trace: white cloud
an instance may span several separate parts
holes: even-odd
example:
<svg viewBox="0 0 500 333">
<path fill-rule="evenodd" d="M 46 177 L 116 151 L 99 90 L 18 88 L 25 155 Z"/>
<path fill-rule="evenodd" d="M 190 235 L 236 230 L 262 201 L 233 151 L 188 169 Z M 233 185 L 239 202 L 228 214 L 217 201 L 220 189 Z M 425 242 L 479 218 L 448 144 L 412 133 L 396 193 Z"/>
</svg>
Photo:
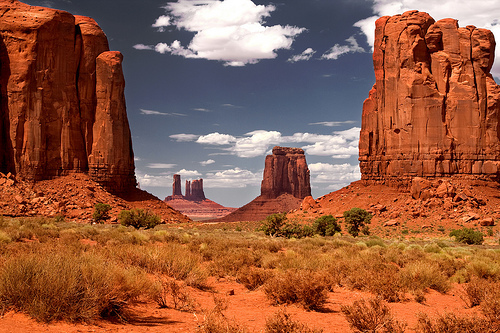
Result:
<svg viewBox="0 0 500 333">
<path fill-rule="evenodd" d="M 361 174 L 358 165 L 341 164 L 315 163 L 309 165 L 309 169 L 311 174 L 311 184 L 329 184 L 328 189 L 333 190 L 339 189 L 353 182 L 361 179 Z"/>
<path fill-rule="evenodd" d="M 149 45 L 139 44 L 137 44 L 133 46 L 134 49 L 141 50 L 153 50 L 154 48 L 153 46 Z"/>
<path fill-rule="evenodd" d="M 321 122 L 309 123 L 309 125 L 320 125 L 328 127 L 336 127 L 348 124 L 354 124 L 358 122 L 354 121 L 324 121 L 326 122 Z"/>
<path fill-rule="evenodd" d="M 187 116 L 187 115 L 179 113 L 168 113 L 157 111 L 152 110 L 140 109 L 141 113 L 141 114 L 148 115 L 153 115 L 170 116 Z"/>
<path fill-rule="evenodd" d="M 170 24 L 170 17 L 165 15 L 160 15 L 162 16 L 158 17 L 154 24 L 152 24 L 152 27 L 158 28 L 158 31 L 163 32 L 165 29 L 166 26 L 167 28 Z"/>
<path fill-rule="evenodd" d="M 178 174 L 182 176 L 183 177 L 197 177 L 201 176 L 201 172 L 200 174 L 197 170 L 190 170 L 182 169 L 179 171 L 175 173 Z"/>
<path fill-rule="evenodd" d="M 187 47 L 182 46 L 180 42 L 176 40 L 172 44 L 160 43 L 156 45 L 156 51 L 162 53 L 169 53 L 189 58 L 199 58 L 211 60 L 222 61 L 228 66 L 242 66 L 255 63 L 262 59 L 272 59 L 277 57 L 276 51 L 280 49 L 290 49 L 295 37 L 306 29 L 285 25 L 264 26 L 264 18 L 269 17 L 276 8 L 272 5 L 256 5 L 250 0 L 179 0 L 168 4 L 164 7 L 168 15 L 161 15 L 155 23 L 161 29 L 165 29 L 167 23 L 181 29 L 196 33 Z"/>
<path fill-rule="evenodd" d="M 460 26 L 464 27 L 468 25 L 473 25 L 479 28 L 485 28 L 491 30 L 494 34 L 497 41 L 500 41 L 500 26 L 499 22 L 500 14 L 500 7 L 497 0 L 472 1 L 468 0 L 443 0 L 439 1 L 431 0 L 373 0 L 373 11 L 375 15 L 355 23 L 355 27 L 359 27 L 366 36 L 369 44 L 373 47 L 374 39 L 375 20 L 380 16 L 400 14 L 406 11 L 415 9 L 429 13 L 436 21 L 445 18 L 454 18 L 459 20 Z M 492 67 L 492 74 L 500 78 L 500 60 Z M 500 59 L 500 48 L 496 47 L 496 58 Z"/>
<path fill-rule="evenodd" d="M 325 53 L 321 56 L 321 59 L 331 60 L 335 60 L 342 55 L 349 53 L 367 52 L 363 48 L 359 46 L 354 36 L 352 36 L 347 39 L 348 45 L 344 45 L 336 44 Z"/>
<path fill-rule="evenodd" d="M 146 174 L 141 173 L 139 170 L 136 170 L 136 174 L 137 180 L 141 188 L 150 187 L 170 187 L 172 184 L 172 174 L 171 173 L 158 175 Z"/>
<path fill-rule="evenodd" d="M 254 173 L 248 170 L 241 169 L 237 167 L 232 169 L 220 171 L 212 173 L 207 173 L 204 182 L 204 187 L 209 188 L 243 188 L 249 186 L 259 186 L 262 179 L 262 172 Z"/>
<path fill-rule="evenodd" d="M 304 143 L 309 144 L 302 147 L 308 155 L 326 156 L 330 156 L 334 158 L 347 158 L 358 154 L 359 127 L 354 127 L 350 129 L 342 131 L 337 131 L 330 135 L 324 135 L 309 133 L 295 133 L 290 136 L 283 136 L 280 132 L 276 131 L 257 130 L 247 133 L 241 137 L 236 137 L 231 135 L 215 132 L 198 138 L 196 142 L 201 144 L 216 145 L 229 145 L 230 147 L 224 148 L 220 148 L 230 154 L 245 158 L 250 158 L 265 155 L 274 145 L 278 145 L 284 143 L 292 143 L 297 144 Z M 193 141 L 193 137 L 188 137 L 189 141 Z M 185 138 L 181 135 L 180 139 Z"/>
<path fill-rule="evenodd" d="M 308 48 L 301 53 L 302 54 L 291 56 L 288 60 L 288 62 L 292 62 L 292 63 L 300 61 L 307 61 L 311 59 L 316 52 L 312 48 Z"/>
<path fill-rule="evenodd" d="M 189 134 L 176 134 L 168 136 L 178 142 L 190 142 L 195 141 L 198 139 L 199 135 Z"/>
<path fill-rule="evenodd" d="M 205 112 L 211 112 L 211 110 L 204 108 L 193 108 L 194 111 Z"/>
<path fill-rule="evenodd" d="M 263 155 L 267 152 L 270 145 L 274 145 L 282 142 L 281 133 L 276 131 L 270 131 L 259 130 L 251 132 L 244 134 L 249 137 L 238 138 L 234 146 L 229 150 L 239 157 L 249 158 Z"/>
<path fill-rule="evenodd" d="M 147 165 L 148 168 L 155 169 L 168 169 L 173 168 L 178 165 L 174 164 L 158 163 L 157 163 L 151 163 Z"/>
<path fill-rule="evenodd" d="M 216 163 L 214 162 L 216 161 L 212 159 L 208 159 L 210 160 L 203 161 L 199 163 L 203 166 L 206 166 L 212 164 Z"/>
<path fill-rule="evenodd" d="M 202 136 L 200 136 L 197 140 L 196 142 L 201 144 L 218 145 L 227 145 L 231 143 L 236 141 L 236 137 L 226 134 L 221 134 L 217 132 Z"/>
</svg>

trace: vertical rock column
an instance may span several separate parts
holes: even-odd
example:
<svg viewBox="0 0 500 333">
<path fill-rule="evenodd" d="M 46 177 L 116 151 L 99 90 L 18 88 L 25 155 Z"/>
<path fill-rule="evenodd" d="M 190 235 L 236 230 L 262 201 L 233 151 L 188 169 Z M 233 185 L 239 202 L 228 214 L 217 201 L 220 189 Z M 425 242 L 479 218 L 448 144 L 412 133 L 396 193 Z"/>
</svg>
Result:
<svg viewBox="0 0 500 333">
<path fill-rule="evenodd" d="M 266 156 L 263 180 L 261 186 L 261 195 L 265 198 L 271 199 L 276 198 L 282 194 L 287 193 L 292 195 L 297 198 L 301 199 L 311 195 L 310 180 L 310 174 L 303 150 L 299 148 L 277 147 L 273 147 L 273 154 Z"/>
<path fill-rule="evenodd" d="M 97 104 L 95 122 L 93 128 L 93 139 L 92 152 L 89 158 L 89 172 L 92 178 L 103 184 L 110 190 L 116 192 L 122 192 L 135 185 L 134 164 L 131 136 L 126 111 L 124 91 L 125 84 L 122 69 L 122 63 L 123 57 L 120 52 L 110 51 L 100 54 L 96 61 L 96 98 Z"/>
</svg>

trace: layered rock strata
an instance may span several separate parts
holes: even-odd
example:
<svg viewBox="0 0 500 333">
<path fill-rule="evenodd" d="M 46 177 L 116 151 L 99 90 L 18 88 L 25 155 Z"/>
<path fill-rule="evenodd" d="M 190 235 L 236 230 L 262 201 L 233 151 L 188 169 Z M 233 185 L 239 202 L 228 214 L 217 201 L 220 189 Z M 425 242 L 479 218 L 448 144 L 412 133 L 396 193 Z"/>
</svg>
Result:
<svg viewBox="0 0 500 333">
<path fill-rule="evenodd" d="M 261 184 L 261 195 L 249 203 L 230 214 L 218 220 L 223 222 L 246 221 L 256 221 L 264 219 L 267 216 L 276 213 L 281 213 L 300 208 L 303 199 L 311 195 L 310 178 L 310 174 L 305 157 L 304 151 L 298 148 L 281 147 L 277 146 L 272 149 L 272 155 L 266 156 L 263 176 L 263 180 Z"/>
<path fill-rule="evenodd" d="M 373 59 L 376 82 L 364 103 L 359 149 L 360 166 L 363 180 L 371 182 L 382 182 L 391 184 L 408 184 L 412 177 L 418 176 L 427 178 L 456 176 L 466 178 L 482 178 L 498 180 L 500 160 L 500 89 L 490 74 L 495 52 L 495 41 L 491 31 L 470 26 L 460 28 L 456 19 L 444 19 L 436 22 L 426 12 L 410 11 L 400 15 L 379 18 L 376 23 Z"/>
<path fill-rule="evenodd" d="M 290 194 L 295 197 L 301 199 L 311 195 L 310 180 L 310 174 L 305 157 L 304 151 L 299 148 L 292 148 L 275 146 L 272 151 L 272 155 L 266 156 L 263 178 L 261 185 L 261 197 L 268 199 L 273 199 L 278 197 L 282 194 Z"/>
<path fill-rule="evenodd" d="M 125 104 L 121 53 L 109 51 L 107 38 L 94 20 L 55 9 L 30 6 L 15 0 L 0 0 L 0 172 L 12 172 L 17 178 L 37 181 L 75 172 L 85 172 L 112 192 L 123 192 L 135 186 L 134 163 L 131 139 Z"/>
</svg>

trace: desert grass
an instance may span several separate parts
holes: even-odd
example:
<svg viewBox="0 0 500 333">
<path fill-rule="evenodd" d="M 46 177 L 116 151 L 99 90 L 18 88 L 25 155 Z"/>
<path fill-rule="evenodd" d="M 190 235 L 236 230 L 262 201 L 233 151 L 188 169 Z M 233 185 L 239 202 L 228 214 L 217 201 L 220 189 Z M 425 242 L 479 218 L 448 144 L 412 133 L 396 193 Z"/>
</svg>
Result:
<svg viewBox="0 0 500 333">
<path fill-rule="evenodd" d="M 91 321 L 99 318 L 116 317 L 126 319 L 131 305 L 142 299 L 180 310 L 195 309 L 196 300 L 190 300 L 189 288 L 210 289 L 209 278 L 223 278 L 241 283 L 249 290 L 262 289 L 266 294 L 270 304 L 296 304 L 309 311 L 319 311 L 328 306 L 328 295 L 339 287 L 368 292 L 381 302 L 404 302 L 410 299 L 425 303 L 425 295 L 431 289 L 448 294 L 452 283 L 463 283 L 465 306 L 476 306 L 488 324 L 500 320 L 500 292 L 496 291 L 500 282 L 500 251 L 494 246 L 473 246 L 458 244 L 444 235 L 441 239 L 428 241 L 393 239 L 382 239 L 377 237 L 317 236 L 301 239 L 279 239 L 266 236 L 261 232 L 255 232 L 252 224 L 235 225 L 160 225 L 147 231 L 118 225 L 85 225 L 50 218 L 16 219 L 0 218 L 0 307 L 22 311 L 42 321 L 64 320 L 73 321 Z M 202 316 L 208 320 L 203 329 L 220 320 L 226 330 L 243 329 L 224 317 L 224 311 L 206 310 Z M 433 319 L 428 319 L 428 328 L 438 325 Z M 376 307 L 365 301 L 365 311 Z"/>
<path fill-rule="evenodd" d="M 401 323 L 394 319 L 389 307 L 385 304 L 381 298 L 371 298 L 369 299 L 360 299 L 353 302 L 352 305 L 347 305 L 341 306 L 341 310 L 352 328 L 357 332 L 388 333 L 401 333 L 405 331 L 406 327 L 406 323 Z"/>
<path fill-rule="evenodd" d="M 264 331 L 266 333 L 321 333 L 324 331 L 321 329 L 315 329 L 311 328 L 305 324 L 293 319 L 291 314 L 287 313 L 286 308 L 282 307 L 273 315 L 267 318 Z"/>
</svg>

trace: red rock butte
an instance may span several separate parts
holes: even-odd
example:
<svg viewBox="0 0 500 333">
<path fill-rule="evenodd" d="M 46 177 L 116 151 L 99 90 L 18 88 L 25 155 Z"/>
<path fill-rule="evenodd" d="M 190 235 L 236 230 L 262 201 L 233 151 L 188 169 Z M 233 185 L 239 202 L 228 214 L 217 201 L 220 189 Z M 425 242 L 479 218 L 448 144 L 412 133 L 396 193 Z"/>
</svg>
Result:
<svg viewBox="0 0 500 333">
<path fill-rule="evenodd" d="M 477 28 L 473 26 L 459 27 L 456 19 L 444 19 L 436 22 L 426 12 L 410 11 L 400 15 L 379 18 L 376 23 L 373 59 L 376 81 L 363 106 L 362 127 L 359 146 L 359 156 L 362 178 L 365 182 L 407 185 L 412 178 L 418 176 L 427 178 L 448 177 L 453 176 L 466 179 L 498 180 L 500 171 L 500 89 L 490 73 L 495 53 L 494 35 L 488 30 Z"/>
<path fill-rule="evenodd" d="M 264 173 L 261 185 L 261 195 L 242 207 L 228 215 L 215 221 L 224 222 L 247 221 L 256 221 L 264 219 L 267 216 L 276 213 L 281 213 L 300 208 L 303 199 L 311 195 L 310 178 L 310 174 L 305 157 L 304 151 L 298 148 L 281 147 L 277 146 L 272 149 L 272 155 L 266 156 Z"/>
<path fill-rule="evenodd" d="M 83 172 L 112 192 L 119 193 L 136 186 L 131 136 L 126 111 L 124 92 L 124 79 L 122 71 L 122 54 L 109 51 L 107 37 L 94 20 L 88 17 L 74 16 L 64 11 L 27 5 L 16 0 L 0 0 L 0 105 L 0 172 L 15 174 L 17 179 L 37 181 L 76 172 Z"/>
</svg>

